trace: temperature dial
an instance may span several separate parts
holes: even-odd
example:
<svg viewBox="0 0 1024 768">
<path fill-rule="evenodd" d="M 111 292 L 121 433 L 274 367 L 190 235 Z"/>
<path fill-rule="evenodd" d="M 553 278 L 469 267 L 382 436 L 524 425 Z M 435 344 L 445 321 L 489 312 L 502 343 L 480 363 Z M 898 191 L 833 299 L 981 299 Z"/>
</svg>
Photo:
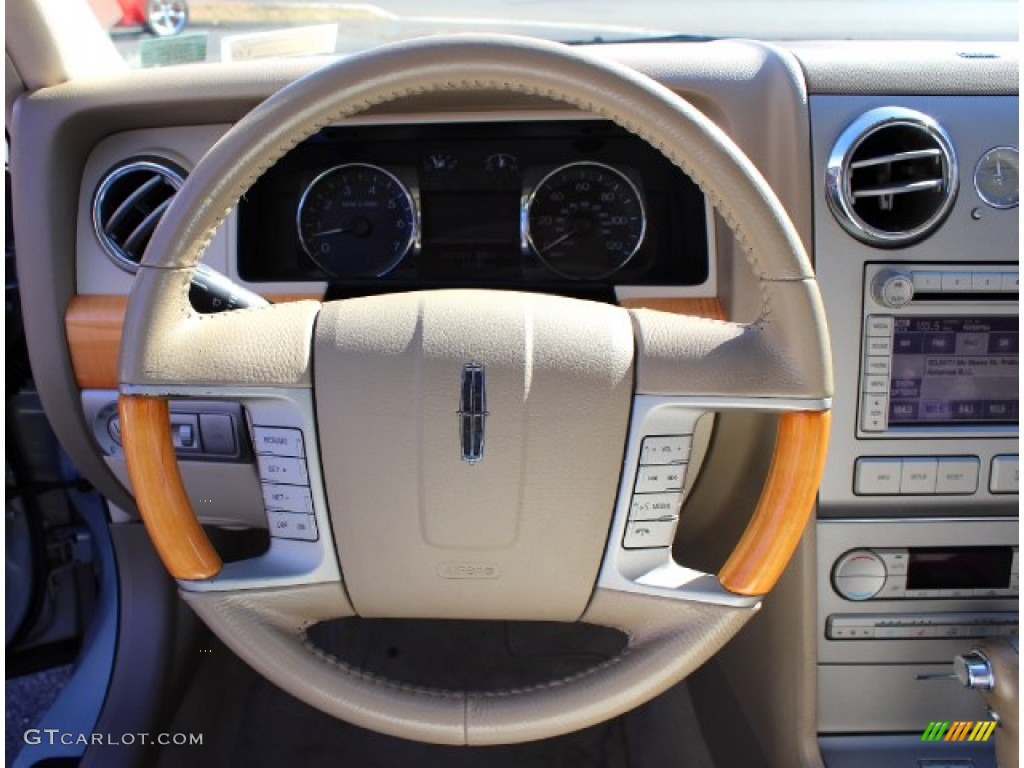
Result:
<svg viewBox="0 0 1024 768">
<path fill-rule="evenodd" d="M 865 549 L 857 549 L 846 553 L 836 563 L 833 570 L 833 582 L 836 592 L 845 599 L 853 601 L 863 601 L 874 597 L 884 586 L 887 575 L 885 564 L 875 552 Z"/>
</svg>

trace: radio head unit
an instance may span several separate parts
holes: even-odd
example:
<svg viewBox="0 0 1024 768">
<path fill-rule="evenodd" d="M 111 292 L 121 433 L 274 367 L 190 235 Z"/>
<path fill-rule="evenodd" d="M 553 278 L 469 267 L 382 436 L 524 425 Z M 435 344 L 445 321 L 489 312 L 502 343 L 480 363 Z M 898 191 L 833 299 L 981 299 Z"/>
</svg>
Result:
<svg viewBox="0 0 1024 768">
<path fill-rule="evenodd" d="M 869 438 L 923 436 L 1016 435 L 1019 421 L 1019 379 L 1018 274 L 1016 266 L 974 265 L 960 269 L 953 265 L 915 265 L 911 271 L 887 265 L 868 265 L 865 284 L 858 436 Z"/>
</svg>

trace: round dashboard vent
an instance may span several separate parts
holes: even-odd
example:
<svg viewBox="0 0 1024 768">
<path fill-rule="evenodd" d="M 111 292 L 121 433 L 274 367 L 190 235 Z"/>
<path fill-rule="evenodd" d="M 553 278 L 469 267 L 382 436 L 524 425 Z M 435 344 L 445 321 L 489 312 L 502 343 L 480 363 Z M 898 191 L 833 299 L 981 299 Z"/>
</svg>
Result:
<svg viewBox="0 0 1024 768">
<path fill-rule="evenodd" d="M 119 267 L 130 272 L 135 272 L 157 223 L 184 181 L 185 171 L 163 158 L 136 158 L 115 167 L 105 174 L 97 188 L 92 202 L 92 216 L 94 229 L 105 252 Z"/>
<path fill-rule="evenodd" d="M 826 182 L 829 204 L 837 220 L 855 238 L 875 246 L 894 247 L 908 245 L 926 236 L 940 224 L 951 208 L 958 190 L 958 174 L 955 154 L 950 139 L 940 125 L 924 114 L 908 109 L 885 107 L 867 112 L 851 124 L 839 137 L 829 159 Z"/>
</svg>

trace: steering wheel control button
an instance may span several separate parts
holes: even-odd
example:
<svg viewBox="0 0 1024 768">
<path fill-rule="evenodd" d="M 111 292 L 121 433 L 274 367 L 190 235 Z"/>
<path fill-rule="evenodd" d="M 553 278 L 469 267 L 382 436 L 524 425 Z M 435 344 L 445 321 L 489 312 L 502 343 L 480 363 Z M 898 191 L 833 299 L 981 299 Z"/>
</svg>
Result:
<svg viewBox="0 0 1024 768">
<path fill-rule="evenodd" d="M 312 496 L 309 489 L 301 486 L 263 483 L 261 487 L 266 508 L 308 514 L 313 512 Z"/>
<path fill-rule="evenodd" d="M 206 453 L 229 456 L 233 456 L 238 453 L 238 449 L 235 434 L 235 429 L 232 417 L 227 414 L 204 414 L 199 415 L 200 432 Z"/>
<path fill-rule="evenodd" d="M 690 454 L 692 438 L 686 435 L 664 436 L 648 437 L 643 440 L 641 448 L 640 461 L 641 466 L 680 464 L 687 462 Z"/>
<path fill-rule="evenodd" d="M 308 476 L 304 461 L 300 458 L 295 458 L 261 455 L 257 455 L 260 479 L 267 483 L 277 483 L 304 486 L 308 485 Z"/>
<path fill-rule="evenodd" d="M 639 494 L 652 493 L 659 493 L 682 490 L 685 477 L 685 465 L 670 465 L 666 466 L 641 466 L 638 472 L 634 491 Z"/>
<path fill-rule="evenodd" d="M 254 447 L 257 454 L 269 455 L 285 457 L 301 457 L 305 456 L 302 434 L 301 430 L 297 429 L 276 427 L 254 426 L 253 433 Z"/>
<path fill-rule="evenodd" d="M 854 490 L 857 495 L 899 495 L 900 487 L 902 472 L 902 458 L 861 458 L 856 461 L 855 469 Z"/>
<path fill-rule="evenodd" d="M 268 510 L 268 518 L 270 535 L 276 538 L 282 538 L 306 541 L 316 541 L 319 535 L 313 515 L 296 513 L 280 510 Z"/>
<path fill-rule="evenodd" d="M 670 546 L 674 538 L 676 526 L 676 520 L 631 521 L 627 525 L 623 545 L 624 549 L 638 549 L 665 548 Z"/>
<path fill-rule="evenodd" d="M 854 601 L 868 600 L 878 594 L 885 584 L 887 575 L 885 564 L 881 557 L 871 550 L 859 549 L 846 553 L 836 564 L 833 571 L 833 582 L 836 592 L 846 599 Z"/>
<path fill-rule="evenodd" d="M 171 412 L 171 427 L 172 441 L 176 450 L 188 453 L 198 453 L 202 451 L 199 439 L 199 431 L 198 416 L 194 414 L 184 414 Z"/>
<path fill-rule="evenodd" d="M 992 494 L 1019 494 L 1019 455 L 1001 455 L 992 458 L 989 489 Z"/>
<path fill-rule="evenodd" d="M 682 499 L 682 493 L 661 493 L 659 494 L 637 494 L 632 497 L 629 515 L 629 520 L 633 521 L 648 520 L 663 520 L 667 518 L 675 518 L 679 515 Z"/>
</svg>

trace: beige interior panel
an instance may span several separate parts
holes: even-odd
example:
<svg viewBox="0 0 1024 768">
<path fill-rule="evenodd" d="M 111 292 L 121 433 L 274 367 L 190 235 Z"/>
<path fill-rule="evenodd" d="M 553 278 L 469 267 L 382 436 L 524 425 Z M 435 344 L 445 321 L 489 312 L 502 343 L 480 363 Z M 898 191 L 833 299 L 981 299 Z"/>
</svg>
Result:
<svg viewBox="0 0 1024 768">
<path fill-rule="evenodd" d="M 445 291 L 375 297 L 325 305 L 318 321 L 314 354 L 318 423 L 333 530 L 350 597 L 361 616 L 576 620 L 586 607 L 602 557 L 621 470 L 631 399 L 633 341 L 627 311 L 608 305 L 535 295 L 473 291 Z M 483 459 L 476 464 L 462 460 L 459 415 L 462 368 L 470 362 L 484 366 L 487 410 Z"/>
</svg>

